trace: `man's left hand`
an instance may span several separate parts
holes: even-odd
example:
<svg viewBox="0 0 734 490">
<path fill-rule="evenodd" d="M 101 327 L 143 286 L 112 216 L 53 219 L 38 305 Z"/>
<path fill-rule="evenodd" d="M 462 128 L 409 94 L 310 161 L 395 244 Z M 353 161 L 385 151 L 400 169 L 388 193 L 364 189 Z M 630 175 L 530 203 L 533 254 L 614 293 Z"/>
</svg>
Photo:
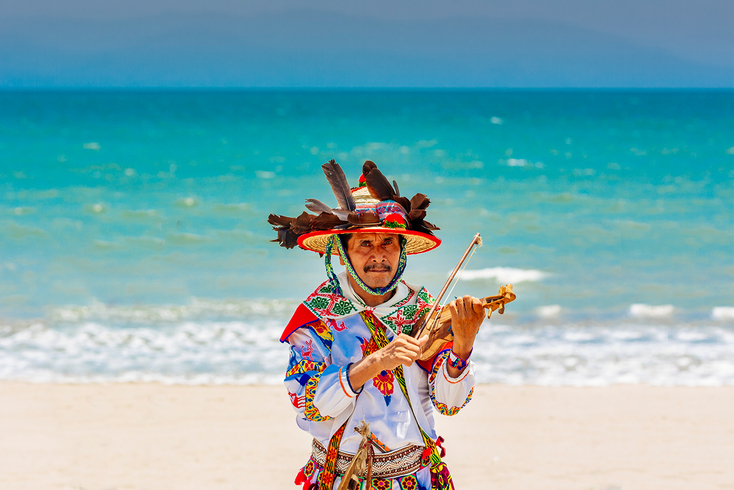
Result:
<svg viewBox="0 0 734 490">
<path fill-rule="evenodd" d="M 452 322 L 452 330 L 454 337 L 452 349 L 457 356 L 463 359 L 467 359 L 471 353 L 477 333 L 484 319 L 484 309 L 480 299 L 466 295 L 449 303 L 448 307 L 451 313 Z"/>
</svg>

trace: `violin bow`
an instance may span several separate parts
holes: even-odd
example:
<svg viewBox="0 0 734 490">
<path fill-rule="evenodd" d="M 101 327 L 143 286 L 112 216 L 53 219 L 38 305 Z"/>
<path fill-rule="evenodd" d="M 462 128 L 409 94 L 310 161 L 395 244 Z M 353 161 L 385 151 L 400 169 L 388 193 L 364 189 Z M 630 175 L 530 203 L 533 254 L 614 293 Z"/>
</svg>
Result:
<svg viewBox="0 0 734 490">
<path fill-rule="evenodd" d="M 479 232 L 473 238 L 469 246 L 456 266 L 436 298 L 432 307 L 423 323 L 414 337 L 419 340 L 430 320 L 440 305 L 442 299 L 447 290 L 474 247 L 477 246 L 481 246 L 482 240 Z M 437 314 L 433 320 L 433 324 L 437 323 L 439 317 Z"/>
</svg>

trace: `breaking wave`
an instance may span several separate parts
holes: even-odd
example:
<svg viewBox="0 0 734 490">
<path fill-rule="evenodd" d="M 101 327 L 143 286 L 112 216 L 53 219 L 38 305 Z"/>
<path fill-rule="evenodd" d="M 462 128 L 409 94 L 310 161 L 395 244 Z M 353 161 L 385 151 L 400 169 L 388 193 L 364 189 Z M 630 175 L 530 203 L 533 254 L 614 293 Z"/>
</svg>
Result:
<svg viewBox="0 0 734 490">
<path fill-rule="evenodd" d="M 469 281 L 487 279 L 493 279 L 500 283 L 510 283 L 514 284 L 522 282 L 537 282 L 549 276 L 550 274 L 539 270 L 531 269 L 523 269 L 504 267 L 489 268 L 474 270 L 464 270 L 458 276 L 459 279 Z"/>
</svg>

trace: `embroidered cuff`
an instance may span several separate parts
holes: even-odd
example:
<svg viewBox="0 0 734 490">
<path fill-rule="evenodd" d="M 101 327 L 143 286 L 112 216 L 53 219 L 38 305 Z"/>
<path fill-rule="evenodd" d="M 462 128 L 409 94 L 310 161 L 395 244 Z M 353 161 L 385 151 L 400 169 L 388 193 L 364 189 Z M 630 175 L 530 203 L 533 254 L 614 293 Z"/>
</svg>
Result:
<svg viewBox="0 0 734 490">
<path fill-rule="evenodd" d="M 459 357 L 451 350 L 449 356 L 448 362 L 450 366 L 455 368 L 461 371 L 468 365 L 470 356 L 474 349 L 471 350 L 466 360 Z"/>
<path fill-rule="evenodd" d="M 346 366 L 341 367 L 339 370 L 339 381 L 342 389 L 345 395 L 350 398 L 354 397 L 363 390 L 355 391 L 352 386 L 348 375 L 349 369 L 352 363 L 351 363 Z"/>
</svg>

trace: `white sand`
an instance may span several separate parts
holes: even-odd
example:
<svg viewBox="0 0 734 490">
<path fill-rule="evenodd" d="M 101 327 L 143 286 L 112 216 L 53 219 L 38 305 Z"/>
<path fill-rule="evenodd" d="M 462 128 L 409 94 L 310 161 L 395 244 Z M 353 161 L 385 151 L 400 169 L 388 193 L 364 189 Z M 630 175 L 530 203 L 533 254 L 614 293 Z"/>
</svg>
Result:
<svg viewBox="0 0 734 490">
<path fill-rule="evenodd" d="M 310 438 L 295 427 L 294 415 L 284 388 L 257 386 L 188 387 L 151 384 L 71 385 L 0 383 L 0 489 L 75 489 L 98 490 L 127 489 L 297 489 L 291 482 L 308 457 Z M 439 417 L 439 432 L 446 438 L 447 460 L 459 490 L 476 489 L 734 489 L 734 388 L 664 388 L 641 386 L 618 386 L 607 388 L 557 388 L 478 386 L 474 399 L 459 415 L 451 418 Z"/>
</svg>

